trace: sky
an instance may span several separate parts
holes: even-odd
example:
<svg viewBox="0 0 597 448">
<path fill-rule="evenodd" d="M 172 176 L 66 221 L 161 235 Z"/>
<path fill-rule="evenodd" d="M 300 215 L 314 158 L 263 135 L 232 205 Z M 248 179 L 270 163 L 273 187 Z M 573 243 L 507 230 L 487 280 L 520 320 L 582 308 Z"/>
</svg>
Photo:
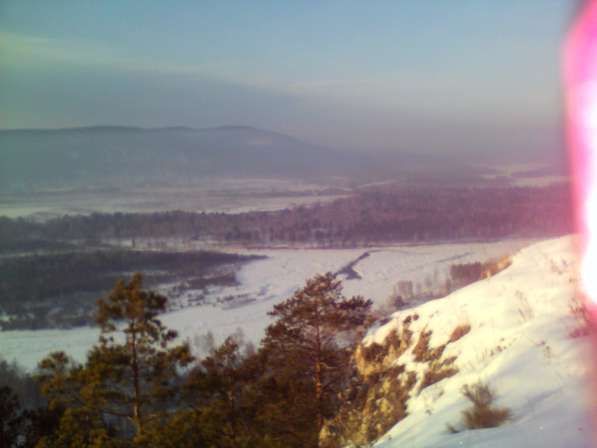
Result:
<svg viewBox="0 0 597 448">
<path fill-rule="evenodd" d="M 372 151 L 444 152 L 467 151 L 496 154 L 502 151 L 540 151 L 561 145 L 562 94 L 560 88 L 560 46 L 572 16 L 575 0 L 509 0 L 273 1 L 159 1 L 155 0 L 53 1 L 1 0 L 0 5 L 0 128 L 49 128 L 96 125 L 169 126 L 205 127 L 240 124 L 282 132 L 314 143 L 351 150 Z"/>
</svg>

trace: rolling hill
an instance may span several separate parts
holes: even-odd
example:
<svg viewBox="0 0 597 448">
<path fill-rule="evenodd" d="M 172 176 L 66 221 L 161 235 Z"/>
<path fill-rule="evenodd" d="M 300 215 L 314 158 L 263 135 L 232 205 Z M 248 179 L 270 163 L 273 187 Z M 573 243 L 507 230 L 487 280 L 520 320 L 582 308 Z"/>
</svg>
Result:
<svg viewBox="0 0 597 448">
<path fill-rule="evenodd" d="M 46 188 L 72 188 L 110 186 L 119 188 L 133 185 L 169 183 L 188 184 L 201 177 L 279 178 L 324 179 L 339 177 L 365 182 L 392 177 L 437 174 L 459 177 L 472 175 L 471 167 L 461 161 L 436 156 L 405 154 L 369 154 L 343 151 L 311 144 L 283 134 L 242 126 L 228 126 L 199 129 L 184 127 L 150 128 L 111 126 L 89 127 L 47 130 L 28 129 L 18 130 L 0 130 L 0 188 L 12 192 L 40 190 Z"/>
</svg>

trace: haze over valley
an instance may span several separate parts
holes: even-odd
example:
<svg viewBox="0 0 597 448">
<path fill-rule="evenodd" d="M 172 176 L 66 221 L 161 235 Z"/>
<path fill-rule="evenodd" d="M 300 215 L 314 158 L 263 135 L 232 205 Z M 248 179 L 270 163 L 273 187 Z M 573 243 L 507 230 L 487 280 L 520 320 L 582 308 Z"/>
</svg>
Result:
<svg viewBox="0 0 597 448">
<path fill-rule="evenodd" d="M 525 161 L 519 158 L 503 159 L 500 164 L 463 156 L 420 155 L 399 151 L 372 154 L 321 147 L 278 133 L 240 126 L 198 129 L 179 127 L 149 129 L 113 126 L 49 130 L 0 130 L 0 144 L 3 149 L 0 155 L 0 216 L 43 219 L 71 214 L 181 210 L 192 212 L 237 212 L 278 210 L 295 206 L 326 202 L 366 190 L 388 188 L 426 188 L 430 186 L 542 186 L 567 182 L 562 165 L 555 160 Z"/>
</svg>

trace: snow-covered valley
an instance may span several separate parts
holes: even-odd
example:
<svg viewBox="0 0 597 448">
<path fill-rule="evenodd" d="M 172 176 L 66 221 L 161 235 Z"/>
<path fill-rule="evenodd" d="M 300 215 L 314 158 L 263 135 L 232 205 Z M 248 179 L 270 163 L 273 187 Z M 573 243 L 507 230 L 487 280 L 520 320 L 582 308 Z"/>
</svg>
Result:
<svg viewBox="0 0 597 448">
<path fill-rule="evenodd" d="M 576 266 L 572 236 L 549 241 L 509 240 L 503 242 L 407 246 L 344 250 L 288 249 L 250 251 L 268 257 L 244 265 L 237 275 L 238 285 L 212 288 L 212 298 L 232 297 L 205 305 L 185 307 L 162 316 L 165 324 L 193 343 L 210 331 L 217 342 L 241 328 L 247 340 L 257 343 L 269 322 L 268 311 L 303 285 L 306 279 L 323 272 L 342 272 L 345 295 L 362 295 L 373 300 L 376 307 L 388 309 L 388 300 L 395 296 L 397 282 L 410 281 L 422 289 L 442 284 L 452 264 L 491 260 L 513 254 L 512 265 L 496 275 L 458 290 L 445 297 L 419 303 L 395 312 L 370 330 L 363 344 L 384 343 L 393 330 L 399 331 L 408 316 L 418 316 L 409 324 L 414 336 L 431 330 L 430 347 L 445 345 L 444 358 L 455 358 L 456 373 L 427 386 L 420 385 L 427 366 L 416 361 L 412 346 L 395 359 L 386 360 L 390 366 L 404 365 L 407 372 L 416 372 L 417 380 L 406 406 L 407 416 L 384 434 L 374 445 L 381 448 L 414 447 L 450 447 L 469 446 L 500 447 L 591 446 L 590 416 L 595 404 L 588 392 L 590 367 L 589 338 L 582 333 L 583 320 L 570 311 L 577 303 Z M 63 350 L 80 361 L 97 340 L 98 330 L 93 328 L 77 328 L 72 330 L 0 331 L 1 356 L 31 370 L 39 360 L 52 351 Z M 462 426 L 462 414 L 469 404 L 461 393 L 463 385 L 486 383 L 496 392 L 498 404 L 510 410 L 512 419 L 499 428 L 468 430 Z M 457 326 L 470 326 L 470 331 L 456 341 L 446 343 Z M 447 430 L 449 424 L 457 433 Z"/>
<path fill-rule="evenodd" d="M 338 250 L 310 249 L 297 250 L 293 249 L 247 250 L 242 253 L 267 256 L 267 258 L 249 263 L 243 266 L 237 275 L 238 285 L 211 288 L 206 295 L 206 305 L 192 306 L 193 297 L 206 291 L 186 291 L 183 297 L 176 298 L 177 305 L 181 308 L 164 315 L 163 320 L 168 327 L 176 329 L 182 338 L 192 341 L 208 332 L 212 333 L 218 343 L 240 328 L 248 340 L 258 344 L 269 321 L 267 314 L 276 303 L 289 297 L 309 278 L 319 273 L 337 272 L 366 253 L 370 255 L 361 259 L 352 267 L 357 275 L 343 281 L 345 296 L 362 295 L 373 300 L 377 306 L 383 306 L 395 293 L 397 283 L 402 280 L 412 281 L 415 287 L 425 288 L 430 285 L 441 283 L 453 263 L 464 263 L 498 258 L 512 253 L 529 244 L 530 240 L 506 240 L 501 242 L 483 243 L 465 243 Z M 26 369 L 33 369 L 39 360 L 52 351 L 62 349 L 77 359 L 84 359 L 86 352 L 97 340 L 98 330 L 94 328 L 80 327 L 68 330 L 24 330 L 0 332 L 0 353 L 5 359 L 14 360 Z M 168 295 L 169 289 L 166 284 L 162 292 Z"/>
</svg>

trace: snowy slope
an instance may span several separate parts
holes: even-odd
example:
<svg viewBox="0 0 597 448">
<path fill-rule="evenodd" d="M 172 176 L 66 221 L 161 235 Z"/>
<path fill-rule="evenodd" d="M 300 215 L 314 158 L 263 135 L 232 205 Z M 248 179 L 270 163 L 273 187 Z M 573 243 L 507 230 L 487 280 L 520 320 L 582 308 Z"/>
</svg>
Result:
<svg viewBox="0 0 597 448">
<path fill-rule="evenodd" d="M 493 277 L 471 285 L 444 298 L 427 303 L 409 311 L 418 313 L 420 317 L 410 328 L 417 333 L 425 327 L 433 331 L 430 346 L 437 346 L 445 342 L 458 324 L 470 323 L 470 333 L 446 347 L 445 356 L 457 356 L 456 365 L 460 372 L 426 388 L 409 400 L 407 417 L 392 428 L 374 445 L 379 448 L 420 447 L 577 447 L 592 446 L 590 428 L 591 392 L 588 381 L 590 364 L 589 348 L 590 337 L 571 338 L 569 333 L 579 326 L 579 321 L 570 312 L 571 300 L 576 294 L 575 267 L 571 236 L 534 245 L 520 251 L 514 258 L 512 266 Z M 497 405 L 509 408 L 513 414 L 512 421 L 499 428 L 462 431 L 456 434 L 447 433 L 446 423 L 461 429 L 461 412 L 471 405 L 461 394 L 461 386 L 480 381 L 489 384 L 498 396 Z M 403 313 L 395 313 L 393 320 L 369 334 L 365 341 L 382 343 L 387 335 L 400 324 Z M 400 363 L 408 362 L 408 352 L 402 355 Z"/>
</svg>

